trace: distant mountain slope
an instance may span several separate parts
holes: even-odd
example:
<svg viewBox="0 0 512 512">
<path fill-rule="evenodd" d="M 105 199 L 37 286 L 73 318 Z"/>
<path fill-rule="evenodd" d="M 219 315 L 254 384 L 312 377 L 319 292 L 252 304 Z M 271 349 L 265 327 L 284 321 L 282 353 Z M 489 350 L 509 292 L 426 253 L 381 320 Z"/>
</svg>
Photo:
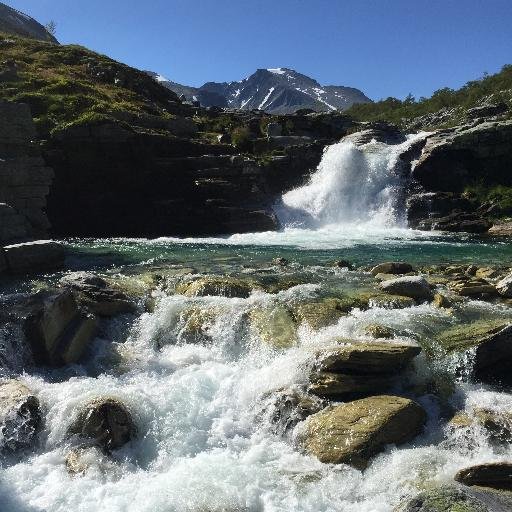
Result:
<svg viewBox="0 0 512 512">
<path fill-rule="evenodd" d="M 321 86 L 316 80 L 288 68 L 275 68 L 271 69 L 259 69 L 253 74 L 244 80 L 227 83 L 208 82 L 199 88 L 193 88 L 167 81 L 155 73 L 149 73 L 161 83 L 178 94 L 183 94 L 189 100 L 197 100 L 204 106 L 217 106 L 228 107 L 245 110 L 259 109 L 276 114 L 292 113 L 299 109 L 307 108 L 317 111 L 324 111 L 345 110 L 354 104 L 371 102 L 372 101 L 359 90 L 351 87 L 339 86 Z"/>
<path fill-rule="evenodd" d="M 58 43 L 57 39 L 47 31 L 45 27 L 32 18 L 0 2 L 0 32 L 16 35 L 33 39 L 51 42 Z"/>
</svg>

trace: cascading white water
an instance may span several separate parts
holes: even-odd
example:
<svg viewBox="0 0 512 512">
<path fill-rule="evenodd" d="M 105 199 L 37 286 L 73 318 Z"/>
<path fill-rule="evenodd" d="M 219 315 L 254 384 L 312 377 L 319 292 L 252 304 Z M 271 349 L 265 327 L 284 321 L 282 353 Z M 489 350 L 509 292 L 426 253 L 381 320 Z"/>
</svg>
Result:
<svg viewBox="0 0 512 512">
<path fill-rule="evenodd" d="M 282 225 L 316 229 L 332 226 L 341 226 L 367 223 L 374 227 L 405 227 L 405 218 L 403 209 L 400 203 L 403 181 L 399 167 L 399 156 L 425 134 L 421 133 L 408 136 L 406 141 L 400 144 L 391 145 L 373 140 L 365 145 L 357 145 L 350 141 L 343 141 L 327 147 L 318 168 L 307 184 L 285 193 L 282 197 L 282 204 L 277 209 Z"/>
</svg>

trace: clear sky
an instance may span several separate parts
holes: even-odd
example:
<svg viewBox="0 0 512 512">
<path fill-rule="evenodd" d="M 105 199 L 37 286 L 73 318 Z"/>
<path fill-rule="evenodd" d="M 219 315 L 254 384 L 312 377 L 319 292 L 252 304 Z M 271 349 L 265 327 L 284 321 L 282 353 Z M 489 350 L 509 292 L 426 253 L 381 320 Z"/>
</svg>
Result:
<svg viewBox="0 0 512 512">
<path fill-rule="evenodd" d="M 499 70 L 503 65 L 512 63 L 512 0 L 144 0 L 1 0 L 9 5 L 31 15 L 44 24 L 53 19 L 57 24 L 57 37 L 63 43 L 77 43 L 110 56 L 135 67 L 157 71 L 170 79 L 184 84 L 198 86 L 207 81 L 224 81 L 239 80 L 259 68 L 289 67 L 315 78 L 323 85 L 347 85 L 359 88 L 373 99 L 391 96 L 403 98 L 410 92 L 416 97 L 429 95 L 436 89 L 447 86 L 455 88 L 470 80 Z"/>
</svg>

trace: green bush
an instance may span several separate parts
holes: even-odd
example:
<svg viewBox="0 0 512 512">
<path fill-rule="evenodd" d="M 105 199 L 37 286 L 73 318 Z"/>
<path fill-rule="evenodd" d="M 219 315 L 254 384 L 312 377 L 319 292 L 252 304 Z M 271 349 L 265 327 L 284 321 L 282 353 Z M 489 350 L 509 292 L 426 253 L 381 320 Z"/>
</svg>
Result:
<svg viewBox="0 0 512 512">
<path fill-rule="evenodd" d="M 246 127 L 236 127 L 231 133 L 232 143 L 237 149 L 244 150 L 248 150 L 250 147 L 251 138 L 249 129 Z"/>
</svg>

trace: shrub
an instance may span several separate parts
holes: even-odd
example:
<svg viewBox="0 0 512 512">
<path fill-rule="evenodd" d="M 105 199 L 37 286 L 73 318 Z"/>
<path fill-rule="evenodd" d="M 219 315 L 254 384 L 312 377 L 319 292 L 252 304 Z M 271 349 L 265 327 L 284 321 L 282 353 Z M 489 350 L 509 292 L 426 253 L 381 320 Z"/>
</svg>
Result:
<svg viewBox="0 0 512 512">
<path fill-rule="evenodd" d="M 249 129 L 246 127 L 237 127 L 232 131 L 231 136 L 233 145 L 238 149 L 243 150 L 248 150 L 250 147 L 251 138 Z"/>
</svg>

